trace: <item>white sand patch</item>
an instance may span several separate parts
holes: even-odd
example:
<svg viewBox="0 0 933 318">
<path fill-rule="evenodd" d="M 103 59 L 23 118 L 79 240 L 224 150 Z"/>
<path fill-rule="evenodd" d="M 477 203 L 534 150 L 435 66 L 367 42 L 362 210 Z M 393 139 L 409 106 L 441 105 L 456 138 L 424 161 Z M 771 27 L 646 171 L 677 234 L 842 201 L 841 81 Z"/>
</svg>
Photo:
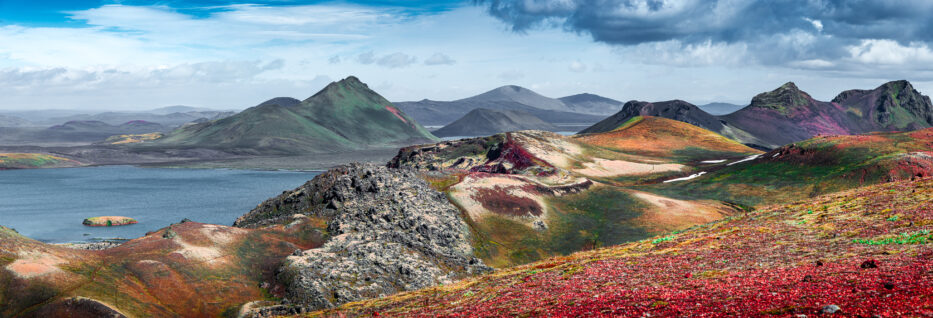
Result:
<svg viewBox="0 0 933 318">
<path fill-rule="evenodd" d="M 63 271 L 57 265 L 64 263 L 65 261 L 53 255 L 39 252 L 28 252 L 19 254 L 20 258 L 4 267 L 18 277 L 27 279 L 46 275 Z"/>
<path fill-rule="evenodd" d="M 567 137 L 547 132 L 535 131 L 520 131 L 512 134 L 512 139 L 534 156 L 551 164 L 552 165 L 566 169 L 572 162 L 571 157 L 582 155 L 582 148 L 578 145 L 574 143 Z M 542 136 L 545 140 L 538 138 Z"/>
<path fill-rule="evenodd" d="M 663 181 L 663 183 L 668 183 L 673 182 L 690 180 L 706 174 L 706 173 L 707 172 L 703 171 L 698 173 L 690 175 L 690 176 L 672 179 Z"/>
<path fill-rule="evenodd" d="M 246 233 L 246 230 L 238 228 L 228 227 L 210 224 L 205 224 L 200 230 L 200 232 L 213 242 L 223 245 L 227 245 L 233 242 L 238 236 Z"/>
<path fill-rule="evenodd" d="M 179 237 L 175 237 L 174 242 L 182 248 L 173 252 L 179 254 L 187 259 L 204 262 L 210 264 L 224 262 L 224 259 L 221 258 L 222 254 L 220 249 L 216 247 L 209 247 L 199 246 L 187 243 Z"/>
<path fill-rule="evenodd" d="M 706 160 L 699 162 L 705 164 L 710 164 L 721 163 L 727 161 L 727 159 L 720 159 L 718 160 Z"/>
<path fill-rule="evenodd" d="M 727 164 L 727 166 L 731 166 L 736 164 L 749 161 L 754 160 L 761 156 L 762 155 L 753 155 L 748 157 L 747 157 L 737 161 Z"/>
<path fill-rule="evenodd" d="M 588 162 L 584 163 L 584 168 L 573 169 L 573 171 L 584 175 L 596 177 L 607 177 L 629 175 L 642 175 L 656 173 L 675 171 L 681 171 L 684 167 L 683 165 L 670 163 L 664 164 L 650 164 L 619 160 L 609 160 L 598 158 L 593 158 L 594 162 Z"/>
</svg>

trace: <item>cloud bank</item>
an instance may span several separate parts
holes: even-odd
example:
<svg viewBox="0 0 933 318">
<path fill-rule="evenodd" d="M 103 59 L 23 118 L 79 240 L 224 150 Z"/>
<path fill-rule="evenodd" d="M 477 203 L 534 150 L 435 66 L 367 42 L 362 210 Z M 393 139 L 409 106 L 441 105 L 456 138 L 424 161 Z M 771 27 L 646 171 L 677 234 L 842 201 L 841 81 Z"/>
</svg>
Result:
<svg viewBox="0 0 933 318">
<path fill-rule="evenodd" d="M 589 36 L 595 41 L 626 48 L 634 48 L 643 53 L 661 53 L 656 62 L 682 65 L 687 61 L 698 64 L 733 63 L 738 59 L 766 65 L 845 69 L 861 64 L 908 64 L 926 60 L 929 55 L 928 45 L 933 39 L 933 2 L 920 0 L 889 1 L 879 0 L 787 0 L 780 1 L 752 0 L 481 0 L 475 2 L 484 6 L 489 14 L 506 23 L 516 32 L 529 32 L 544 28 L 557 28 Z"/>
</svg>

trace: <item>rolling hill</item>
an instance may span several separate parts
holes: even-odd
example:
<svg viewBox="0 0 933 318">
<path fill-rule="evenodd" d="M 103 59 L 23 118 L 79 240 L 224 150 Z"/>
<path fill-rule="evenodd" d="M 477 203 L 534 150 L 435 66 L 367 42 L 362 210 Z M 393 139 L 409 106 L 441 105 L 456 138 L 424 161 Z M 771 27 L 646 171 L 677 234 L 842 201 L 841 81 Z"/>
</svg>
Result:
<svg viewBox="0 0 933 318">
<path fill-rule="evenodd" d="M 357 79 L 352 76 L 340 81 L 332 83 L 314 95 L 299 103 L 287 98 L 277 98 L 248 109 L 234 116 L 200 124 L 188 125 L 176 130 L 153 144 L 162 147 L 182 147 L 220 149 L 237 153 L 260 154 L 282 154 L 323 153 L 375 148 L 383 148 L 433 141 L 437 139 L 415 121 Z"/>
<path fill-rule="evenodd" d="M 661 117 L 643 116 L 636 116 L 615 128 L 605 133 L 579 134 L 576 139 L 588 144 L 628 153 L 667 158 L 687 156 L 697 158 L 730 157 L 752 155 L 760 152 L 728 138 L 708 130 L 682 122 Z"/>
<path fill-rule="evenodd" d="M 435 135 L 439 137 L 460 136 L 473 136 L 490 135 L 509 131 L 528 130 L 544 130 L 555 131 L 559 129 L 558 127 L 543 121 L 539 118 L 529 113 L 522 111 L 494 110 L 482 108 L 478 108 L 473 110 L 463 117 L 448 125 L 432 132 Z"/>
</svg>

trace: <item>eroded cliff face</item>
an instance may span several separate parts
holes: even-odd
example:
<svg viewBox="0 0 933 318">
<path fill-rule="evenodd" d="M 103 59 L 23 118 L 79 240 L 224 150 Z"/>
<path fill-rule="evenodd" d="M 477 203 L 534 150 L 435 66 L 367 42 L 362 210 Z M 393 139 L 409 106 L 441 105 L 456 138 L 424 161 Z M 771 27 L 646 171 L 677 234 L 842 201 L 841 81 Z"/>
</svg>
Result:
<svg viewBox="0 0 933 318">
<path fill-rule="evenodd" d="M 286 259 L 276 279 L 285 286 L 288 305 L 254 310 L 252 314 L 325 308 L 349 302 L 442 284 L 474 274 L 492 270 L 473 255 L 469 228 L 460 215 L 460 211 L 450 203 L 442 193 L 434 190 L 411 169 L 394 169 L 373 165 L 352 164 L 330 170 L 300 187 L 265 202 L 236 221 L 235 226 L 252 228 L 287 223 L 297 218 L 310 218 L 326 231 L 327 242 L 319 248 L 297 251 Z"/>
</svg>

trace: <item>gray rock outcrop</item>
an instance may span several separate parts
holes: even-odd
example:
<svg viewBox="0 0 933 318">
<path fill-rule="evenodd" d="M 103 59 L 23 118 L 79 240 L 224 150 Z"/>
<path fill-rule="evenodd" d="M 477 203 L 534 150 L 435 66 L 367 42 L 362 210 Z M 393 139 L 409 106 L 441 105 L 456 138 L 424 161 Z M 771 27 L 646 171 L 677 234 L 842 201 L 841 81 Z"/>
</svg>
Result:
<svg viewBox="0 0 933 318">
<path fill-rule="evenodd" d="M 460 211 L 450 203 L 442 193 L 434 190 L 412 170 L 394 169 L 372 165 L 352 164 L 332 169 L 293 191 L 287 192 L 262 204 L 236 221 L 235 226 L 256 227 L 287 223 L 295 219 L 296 214 L 326 220 L 326 231 L 330 239 L 320 248 L 298 251 L 286 259 L 277 276 L 278 281 L 284 285 L 287 301 L 292 305 L 308 309 L 329 308 L 343 303 L 444 284 L 471 275 L 492 270 L 473 256 L 469 227 L 460 216 Z"/>
</svg>

